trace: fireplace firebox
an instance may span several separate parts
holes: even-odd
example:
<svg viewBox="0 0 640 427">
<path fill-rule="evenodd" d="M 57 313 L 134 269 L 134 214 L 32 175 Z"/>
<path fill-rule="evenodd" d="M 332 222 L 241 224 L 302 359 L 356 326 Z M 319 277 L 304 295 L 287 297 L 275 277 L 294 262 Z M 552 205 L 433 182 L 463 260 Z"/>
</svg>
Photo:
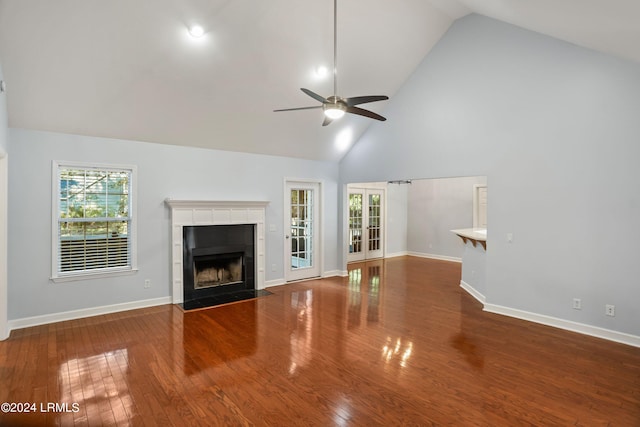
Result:
<svg viewBox="0 0 640 427">
<path fill-rule="evenodd" d="M 186 308 L 197 305 L 197 301 L 228 294 L 255 290 L 255 224 L 234 224 L 232 225 L 217 225 L 187 226 L 183 227 L 183 303 Z"/>
<path fill-rule="evenodd" d="M 194 289 L 200 289 L 217 286 L 223 286 L 242 283 L 244 278 L 243 273 L 244 268 L 243 258 L 244 260 L 243 252 L 229 253 L 225 253 L 220 254 L 200 256 L 194 256 Z"/>
</svg>

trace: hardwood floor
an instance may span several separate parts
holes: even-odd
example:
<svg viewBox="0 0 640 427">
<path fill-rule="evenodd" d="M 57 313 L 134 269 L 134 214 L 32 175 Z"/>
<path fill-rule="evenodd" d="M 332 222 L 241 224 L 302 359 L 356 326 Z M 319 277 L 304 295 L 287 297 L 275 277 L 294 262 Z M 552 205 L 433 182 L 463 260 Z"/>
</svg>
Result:
<svg viewBox="0 0 640 427">
<path fill-rule="evenodd" d="M 539 426 L 595 425 L 640 426 L 640 349 L 484 312 L 481 305 L 459 288 L 460 265 L 456 263 L 406 257 L 350 265 L 349 278 L 324 279 L 268 288 L 275 294 L 254 300 L 189 313 L 170 305 L 18 330 L 0 345 L 0 402 L 36 404 L 34 413 L 0 413 L 0 425 L 131 425 L 135 426 L 236 425 L 372 426 L 376 425 Z"/>
</svg>

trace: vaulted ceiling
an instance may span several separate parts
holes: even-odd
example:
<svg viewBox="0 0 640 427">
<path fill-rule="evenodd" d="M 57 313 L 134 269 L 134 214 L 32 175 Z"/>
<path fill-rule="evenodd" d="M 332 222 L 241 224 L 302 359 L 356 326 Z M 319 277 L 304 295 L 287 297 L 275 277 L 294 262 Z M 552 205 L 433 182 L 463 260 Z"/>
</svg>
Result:
<svg viewBox="0 0 640 427">
<path fill-rule="evenodd" d="M 338 161 L 372 120 L 350 115 L 323 128 L 321 110 L 274 113 L 273 109 L 318 105 L 298 89 L 304 87 L 327 97 L 334 91 L 331 76 L 321 78 L 315 73 L 319 66 L 333 67 L 333 1 L 321 0 L 0 0 L 0 59 L 7 87 L 9 123 L 12 127 L 323 160 Z M 455 19 L 474 12 L 635 62 L 640 62 L 640 0 L 338 0 L 338 92 L 341 96 L 386 95 L 392 97 Z M 204 27 L 206 35 L 197 41 L 187 34 L 187 27 L 195 22 Z M 384 115 L 385 101 L 362 106 Z"/>
</svg>

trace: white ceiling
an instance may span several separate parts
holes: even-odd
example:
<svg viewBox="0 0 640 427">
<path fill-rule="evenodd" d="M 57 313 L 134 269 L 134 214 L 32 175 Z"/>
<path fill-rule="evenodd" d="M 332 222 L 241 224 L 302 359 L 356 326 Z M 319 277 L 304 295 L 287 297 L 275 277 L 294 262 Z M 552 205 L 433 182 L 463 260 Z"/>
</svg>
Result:
<svg viewBox="0 0 640 427">
<path fill-rule="evenodd" d="M 323 128 L 321 110 L 274 113 L 272 109 L 318 105 L 298 89 L 304 87 L 327 97 L 332 94 L 332 78 L 320 79 L 313 74 L 317 65 L 333 65 L 333 1 L 325 0 L 0 0 L 0 60 L 7 85 L 9 125 L 13 127 L 162 143 L 336 161 L 346 152 L 336 143 L 345 132 L 355 140 L 372 121 L 352 114 Z M 338 0 L 338 92 L 340 96 L 385 95 L 392 97 L 455 19 L 474 12 L 640 63 L 640 0 Z M 197 21 L 208 33 L 197 43 L 187 35 L 186 26 Z M 361 105 L 383 115 L 386 101 Z"/>
</svg>

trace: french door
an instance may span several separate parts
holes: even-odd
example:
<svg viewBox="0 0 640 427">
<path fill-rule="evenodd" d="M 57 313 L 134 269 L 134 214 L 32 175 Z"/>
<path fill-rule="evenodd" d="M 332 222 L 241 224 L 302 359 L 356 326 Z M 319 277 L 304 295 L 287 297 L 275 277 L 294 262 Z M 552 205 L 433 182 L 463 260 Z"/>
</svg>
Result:
<svg viewBox="0 0 640 427">
<path fill-rule="evenodd" d="M 320 221 L 320 183 L 302 182 L 287 182 L 285 198 L 286 202 L 285 209 L 287 222 L 285 226 L 285 280 L 290 281 L 306 279 L 320 276 L 320 231 L 319 227 Z"/>
<path fill-rule="evenodd" d="M 349 189 L 348 196 L 348 203 L 349 243 L 347 261 L 350 262 L 384 257 L 384 252 L 383 238 L 384 234 L 384 190 L 380 189 Z"/>
</svg>

